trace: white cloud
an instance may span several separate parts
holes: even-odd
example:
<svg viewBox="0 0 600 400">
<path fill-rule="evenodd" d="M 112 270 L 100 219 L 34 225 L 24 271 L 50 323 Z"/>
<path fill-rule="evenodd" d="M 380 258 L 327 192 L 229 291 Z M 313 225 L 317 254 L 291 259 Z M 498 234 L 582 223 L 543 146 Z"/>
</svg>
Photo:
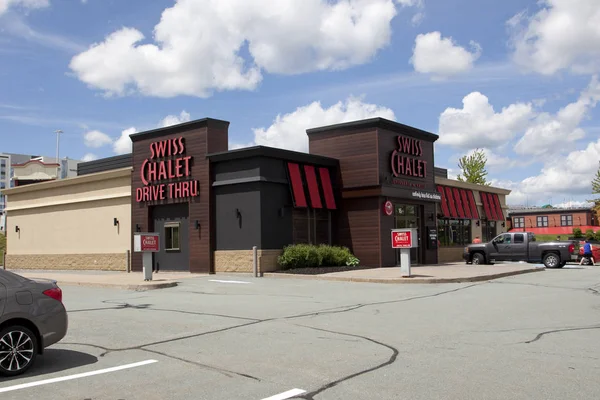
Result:
<svg viewBox="0 0 600 400">
<path fill-rule="evenodd" d="M 158 126 L 161 127 L 166 127 L 179 124 L 190 121 L 190 114 L 184 110 L 180 113 L 180 115 L 179 116 L 175 115 L 169 115 L 159 122 Z"/>
<path fill-rule="evenodd" d="M 477 147 L 493 149 L 513 139 L 517 133 L 525 130 L 535 113 L 530 103 L 516 103 L 503 108 L 500 112 L 496 113 L 488 98 L 479 92 L 472 92 L 463 98 L 463 109 L 448 108 L 440 114 L 438 131 L 440 137 L 436 143 L 464 149 L 472 149 Z"/>
<path fill-rule="evenodd" d="M 591 73 L 600 72 L 600 8 L 598 0 L 543 0 L 541 9 L 534 15 L 529 17 L 522 11 L 507 22 L 511 32 L 514 51 L 513 57 L 516 63 L 529 70 L 543 74 L 550 75 L 562 70 L 569 70 L 576 73 Z"/>
<path fill-rule="evenodd" d="M 132 150 L 132 144 L 131 140 L 129 136 L 132 134 L 137 133 L 137 129 L 135 127 L 131 127 L 122 131 L 121 135 L 113 144 L 113 150 L 116 154 L 120 155 L 130 153 Z"/>
<path fill-rule="evenodd" d="M 583 208 L 592 207 L 593 203 L 585 201 L 568 201 L 560 203 L 557 204 L 553 204 L 554 207 L 559 208 Z"/>
<path fill-rule="evenodd" d="M 47 7 L 50 5 L 49 0 L 0 0 L 0 15 L 6 12 L 9 8 L 14 7 L 21 7 L 27 9 L 37 9 Z"/>
<path fill-rule="evenodd" d="M 110 95 L 126 95 L 137 91 L 147 96 L 170 97 L 181 95 L 208 97 L 215 91 L 232 90 L 254 90 L 262 80 L 262 73 L 295 74 L 315 71 L 343 69 L 368 62 L 391 41 L 391 22 L 398 12 L 397 6 L 420 6 L 423 2 L 411 0 L 277 0 L 238 0 L 222 1 L 200 0 L 178 0 L 173 7 L 164 10 L 160 22 L 154 27 L 153 42 L 143 43 L 145 35 L 137 29 L 124 27 L 71 59 L 70 67 L 81 81 Z M 247 60 L 241 55 L 248 52 L 251 58 Z"/>
<path fill-rule="evenodd" d="M 410 62 L 414 67 L 415 71 L 422 73 L 431 74 L 436 78 L 443 78 L 466 72 L 472 69 L 474 62 L 481 56 L 481 46 L 477 43 L 471 40 L 470 44 L 473 50 L 471 52 L 455 43 L 451 37 L 443 38 L 440 32 L 436 31 L 425 34 L 419 34 L 416 38 L 412 56 Z"/>
<path fill-rule="evenodd" d="M 93 161 L 98 159 L 98 156 L 92 153 L 86 153 L 81 159 L 81 161 L 86 162 Z"/>
<path fill-rule="evenodd" d="M 98 148 L 107 145 L 112 144 L 113 141 L 111 137 L 104 133 L 96 130 L 94 130 L 84 134 L 84 143 L 86 147 L 94 148 Z"/>
<path fill-rule="evenodd" d="M 363 102 L 361 98 L 349 97 L 346 101 L 337 103 L 328 108 L 323 108 L 320 102 L 316 101 L 308 105 L 299 107 L 293 112 L 283 115 L 278 115 L 269 128 L 254 129 L 254 142 L 247 145 L 262 145 L 304 152 L 308 152 L 308 139 L 306 129 L 369 118 L 378 117 L 395 120 L 394 112 L 388 108 Z M 233 144 L 233 148 L 247 147 Z"/>
<path fill-rule="evenodd" d="M 584 118 L 600 99 L 600 83 L 595 75 L 588 86 L 580 95 L 577 101 L 569 104 L 558 111 L 556 115 L 545 113 L 538 115 L 533 125 L 528 128 L 523 136 L 517 143 L 514 148 L 515 152 L 520 155 L 541 157 L 566 152 L 574 148 L 574 142 L 585 137 L 585 132 L 579 126 Z"/>
</svg>

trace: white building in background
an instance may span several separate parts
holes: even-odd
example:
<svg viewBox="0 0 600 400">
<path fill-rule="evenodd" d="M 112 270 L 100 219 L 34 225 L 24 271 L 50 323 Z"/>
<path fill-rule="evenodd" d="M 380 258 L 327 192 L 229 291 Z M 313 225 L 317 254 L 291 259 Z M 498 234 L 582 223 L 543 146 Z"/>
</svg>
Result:
<svg viewBox="0 0 600 400">
<path fill-rule="evenodd" d="M 14 187 L 15 183 L 36 182 L 47 180 L 53 180 L 57 178 L 57 165 L 58 167 L 58 179 L 63 179 L 77 176 L 77 165 L 82 161 L 65 158 L 61 158 L 58 166 L 57 159 L 53 157 L 20 154 L 8 153 L 0 153 L 0 233 L 4 233 L 6 228 L 6 221 L 5 214 L 6 200 L 1 191 L 8 188 Z"/>
</svg>

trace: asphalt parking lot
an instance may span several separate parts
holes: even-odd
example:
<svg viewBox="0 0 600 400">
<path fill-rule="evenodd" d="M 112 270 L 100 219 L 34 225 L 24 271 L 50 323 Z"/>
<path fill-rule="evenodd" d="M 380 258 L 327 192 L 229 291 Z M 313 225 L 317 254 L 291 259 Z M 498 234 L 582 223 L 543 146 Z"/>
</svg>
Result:
<svg viewBox="0 0 600 400">
<path fill-rule="evenodd" d="M 215 276 L 184 280 L 179 287 L 146 292 L 64 286 L 64 301 L 70 316 L 70 330 L 65 340 L 48 349 L 26 376 L 0 380 L 0 399 L 148 400 L 153 399 L 362 399 L 597 399 L 600 395 L 600 269 L 573 267 L 471 284 L 392 285 L 305 280 Z"/>
</svg>

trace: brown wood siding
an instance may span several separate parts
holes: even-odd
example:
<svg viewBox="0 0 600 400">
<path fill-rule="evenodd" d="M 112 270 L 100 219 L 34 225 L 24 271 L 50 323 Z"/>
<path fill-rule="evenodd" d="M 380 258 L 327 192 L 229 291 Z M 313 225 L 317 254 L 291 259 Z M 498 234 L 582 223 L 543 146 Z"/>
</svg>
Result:
<svg viewBox="0 0 600 400">
<path fill-rule="evenodd" d="M 340 213 L 338 221 L 338 232 L 340 244 L 349 248 L 359 258 L 361 266 L 376 267 L 380 267 L 380 242 L 378 218 L 379 206 L 378 198 L 362 198 L 358 199 L 346 199 L 342 200 Z"/>
<path fill-rule="evenodd" d="M 376 128 L 367 130 L 341 131 L 333 131 L 309 135 L 309 150 L 311 154 L 320 155 L 340 159 L 341 180 L 342 186 L 346 189 L 355 187 L 372 186 L 379 185 L 377 134 Z"/>
<path fill-rule="evenodd" d="M 211 177 L 210 164 L 205 154 L 212 152 L 226 151 L 228 139 L 227 127 L 222 123 L 208 121 L 207 126 L 185 131 L 178 131 L 158 137 L 154 136 L 147 138 L 139 137 L 133 144 L 132 202 L 132 229 L 135 230 L 136 224 L 140 225 L 142 231 L 152 231 L 154 227 L 151 218 L 151 207 L 174 203 L 189 201 L 189 226 L 190 272 L 195 273 L 213 273 L 213 251 L 214 243 L 210 240 L 214 237 L 213 204 L 213 196 Z M 167 199 L 162 201 L 154 202 L 150 205 L 136 202 L 135 195 L 135 189 L 143 186 L 140 175 L 140 168 L 144 160 L 150 157 L 150 143 L 182 136 L 185 140 L 186 155 L 193 156 L 191 171 L 191 178 L 200 181 L 199 196 L 191 200 L 185 199 Z M 132 271 L 142 271 L 142 253 L 132 253 Z M 200 230 L 196 229 L 196 220 L 200 225 Z"/>
</svg>

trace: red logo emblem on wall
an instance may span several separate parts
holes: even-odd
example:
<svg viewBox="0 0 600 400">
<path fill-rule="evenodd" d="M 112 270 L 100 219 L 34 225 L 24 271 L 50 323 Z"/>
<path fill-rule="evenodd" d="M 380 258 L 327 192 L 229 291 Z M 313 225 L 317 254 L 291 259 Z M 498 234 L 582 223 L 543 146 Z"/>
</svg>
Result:
<svg viewBox="0 0 600 400">
<path fill-rule="evenodd" d="M 393 205 L 391 201 L 386 201 L 383 206 L 383 210 L 386 215 L 389 216 L 393 215 L 394 209 Z"/>
</svg>

